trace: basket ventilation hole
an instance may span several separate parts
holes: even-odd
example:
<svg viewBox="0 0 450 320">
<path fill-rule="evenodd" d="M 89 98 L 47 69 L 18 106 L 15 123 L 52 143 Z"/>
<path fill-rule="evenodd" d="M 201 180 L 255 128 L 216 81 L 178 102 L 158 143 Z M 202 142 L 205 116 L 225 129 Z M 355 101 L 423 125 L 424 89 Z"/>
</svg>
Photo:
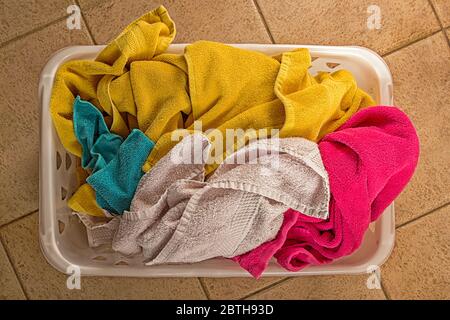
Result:
<svg viewBox="0 0 450 320">
<path fill-rule="evenodd" d="M 58 225 L 59 233 L 62 234 L 65 228 L 65 223 L 59 220 L 58 221 Z"/>
<path fill-rule="evenodd" d="M 68 153 L 66 153 L 65 158 L 65 166 L 66 170 L 69 170 L 70 166 L 71 168 L 72 162 L 71 158 Z"/>
<path fill-rule="evenodd" d="M 61 167 L 62 161 L 61 157 L 59 153 L 60 152 L 56 152 L 56 166 L 57 170 Z"/>
<path fill-rule="evenodd" d="M 337 63 L 327 62 L 326 65 L 331 69 L 333 69 L 340 65 L 341 64 Z"/>
<path fill-rule="evenodd" d="M 63 187 L 61 187 L 61 200 L 65 200 L 67 195 L 67 190 Z"/>
<path fill-rule="evenodd" d="M 311 62 L 313 62 L 319 58 L 317 57 L 311 57 Z"/>
<path fill-rule="evenodd" d="M 93 258 L 92 259 L 92 260 L 97 261 L 105 261 L 107 260 L 106 257 L 102 256 L 97 256 Z"/>
<path fill-rule="evenodd" d="M 128 263 L 124 261 L 119 261 L 115 263 L 115 265 L 120 266 L 120 265 L 124 266 L 128 266 Z"/>
</svg>

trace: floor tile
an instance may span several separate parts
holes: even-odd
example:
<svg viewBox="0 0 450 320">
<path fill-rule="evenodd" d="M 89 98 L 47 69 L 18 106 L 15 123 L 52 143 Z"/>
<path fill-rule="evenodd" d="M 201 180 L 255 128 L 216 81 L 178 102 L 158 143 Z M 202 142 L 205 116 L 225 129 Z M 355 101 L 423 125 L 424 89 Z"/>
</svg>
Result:
<svg viewBox="0 0 450 320">
<path fill-rule="evenodd" d="M 284 278 L 278 277 L 272 277 L 264 278 L 264 277 L 257 280 L 250 278 L 203 278 L 202 280 L 206 287 L 207 292 L 208 291 L 210 299 L 237 299 L 242 298 L 251 294 L 283 279 Z"/>
<path fill-rule="evenodd" d="M 450 26 L 450 1 L 448 0 L 431 0 L 432 3 L 443 26 L 446 27 Z"/>
<path fill-rule="evenodd" d="M 277 43 L 315 44 L 330 45 L 358 45 L 368 47 L 380 53 L 385 53 L 409 43 L 414 40 L 425 36 L 439 29 L 439 24 L 427 0 L 410 1 L 406 4 L 404 0 L 379 0 L 375 2 L 370 0 L 350 0 L 340 1 L 336 0 L 308 1 L 284 0 L 280 1 L 264 0 L 257 0 L 260 6 L 271 33 Z M 381 14 L 381 29 L 368 28 L 368 22 L 375 21 L 371 19 L 376 11 L 370 11 L 373 4 L 377 5 Z"/>
<path fill-rule="evenodd" d="M 394 81 L 394 96 L 395 104 L 402 108 L 411 118 L 418 132 L 421 150 L 419 164 L 412 180 L 396 202 L 396 219 L 397 225 L 404 223 L 429 211 L 450 202 L 450 149 L 448 145 L 450 138 L 449 124 L 450 120 L 450 97 L 449 93 L 450 83 L 450 49 L 442 32 L 433 36 L 402 49 L 390 55 L 385 58 L 392 72 Z"/>
<path fill-rule="evenodd" d="M 212 40 L 231 43 L 236 42 L 265 43 L 271 42 L 269 36 L 265 29 L 262 21 L 252 1 L 244 0 L 218 1 L 210 0 L 190 1 L 186 0 L 180 1 L 136 0 L 131 6 L 127 1 L 110 0 L 84 11 L 87 23 L 97 43 L 104 44 L 108 42 L 121 32 L 124 27 L 143 14 L 155 8 L 161 3 L 167 8 L 177 27 L 177 34 L 175 42 L 192 42 L 198 40 Z"/>
<path fill-rule="evenodd" d="M 22 290 L 19 282 L 9 261 L 8 257 L 1 243 L 0 244 L 0 275 L 1 273 L 0 282 L 0 300 L 19 299 L 26 299 L 24 292 Z"/>
<path fill-rule="evenodd" d="M 47 0 L 25 1 L 20 1 L 0 0 L 1 15 L 0 22 L 0 43 L 10 40 L 18 36 L 40 27 L 67 15 L 67 8 L 75 1 L 67 0 Z"/>
<path fill-rule="evenodd" d="M 205 299 L 205 295 L 197 278 L 131 278 L 81 277 L 81 290 L 69 290 L 66 286 L 67 276 L 53 269 L 45 260 L 40 250 L 38 239 L 38 214 L 33 214 L 6 226 L 0 232 L 3 242 L 10 253 L 10 257 L 27 294 L 30 299 L 147 299 Z"/>
<path fill-rule="evenodd" d="M 450 205 L 441 209 L 402 227 L 397 230 L 396 239 L 396 246 L 391 256 L 385 265 L 381 269 L 381 280 L 389 297 L 393 299 L 450 299 Z"/>
<path fill-rule="evenodd" d="M 86 10 L 99 5 L 108 0 L 78 0 L 78 2 L 82 11 Z"/>
<path fill-rule="evenodd" d="M 0 75 L 0 97 L 2 101 L 0 108 L 1 113 L 0 122 L 0 151 L 0 211 L 0 225 L 27 213 L 38 209 L 38 180 L 39 118 L 38 83 L 41 70 L 51 55 L 59 49 L 70 45 L 90 43 L 84 26 L 79 30 L 69 30 L 66 25 L 66 21 L 61 21 L 42 30 L 10 43 L 0 49 L 0 67 L 2 71 Z"/>
<path fill-rule="evenodd" d="M 288 279 L 280 284 L 249 297 L 249 299 L 270 299 L 285 300 L 316 299 L 318 300 L 327 299 L 386 299 L 382 289 L 368 289 L 367 284 L 368 275 L 360 275 L 356 276 L 308 276 Z"/>
</svg>

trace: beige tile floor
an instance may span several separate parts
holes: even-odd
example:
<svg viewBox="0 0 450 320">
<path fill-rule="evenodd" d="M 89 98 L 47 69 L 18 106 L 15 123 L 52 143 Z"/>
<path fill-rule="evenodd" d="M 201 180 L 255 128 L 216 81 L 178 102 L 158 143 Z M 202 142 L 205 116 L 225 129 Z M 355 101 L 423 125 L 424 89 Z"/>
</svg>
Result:
<svg viewBox="0 0 450 320">
<path fill-rule="evenodd" d="M 352 298 L 357 299 L 450 298 L 450 149 L 448 145 L 450 138 L 450 2 L 446 0 L 344 0 L 311 1 L 307 0 L 233 0 L 227 1 L 201 0 L 194 1 L 120 0 L 30 0 L 12 1 L 0 0 L 0 96 L 1 100 L 0 139 L 0 299 L 78 299 L 83 298 L 208 299 L 335 299 Z M 395 103 L 405 110 L 415 123 L 420 137 L 422 154 L 418 168 L 412 181 L 396 202 L 397 239 L 393 254 L 381 270 L 382 289 L 366 288 L 367 275 L 288 278 L 240 279 L 187 278 L 172 279 L 82 278 L 82 290 L 69 291 L 66 287 L 66 277 L 56 271 L 46 263 L 40 252 L 37 233 L 38 201 L 38 148 L 39 144 L 37 83 L 40 70 L 53 52 L 65 46 L 77 44 L 102 44 L 110 40 L 128 23 L 161 2 L 169 9 L 178 26 L 177 42 L 189 42 L 200 39 L 230 42 L 360 45 L 368 47 L 383 55 L 393 73 Z M 80 6 L 83 19 L 81 31 L 66 28 L 67 6 L 74 3 Z M 369 4 L 377 4 L 381 10 L 381 30 L 369 30 L 366 25 Z"/>
</svg>

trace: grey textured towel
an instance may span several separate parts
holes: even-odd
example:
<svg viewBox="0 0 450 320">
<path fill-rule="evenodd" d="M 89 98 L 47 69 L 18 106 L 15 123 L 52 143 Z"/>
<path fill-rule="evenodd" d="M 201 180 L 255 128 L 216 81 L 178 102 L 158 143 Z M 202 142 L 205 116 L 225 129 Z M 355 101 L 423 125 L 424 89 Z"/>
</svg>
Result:
<svg viewBox="0 0 450 320">
<path fill-rule="evenodd" d="M 142 252 L 148 264 L 196 262 L 215 257 L 233 257 L 244 253 L 275 237 L 282 223 L 284 211 L 291 208 L 310 216 L 326 219 L 328 214 L 329 193 L 328 176 L 323 166 L 317 144 L 302 138 L 266 139 L 253 141 L 224 160 L 214 174 L 205 182 L 204 168 L 207 157 L 188 164 L 179 163 L 180 155 L 195 154 L 209 155 L 211 144 L 202 134 L 194 134 L 184 138 L 141 179 L 129 211 L 105 224 L 106 232 L 97 226 L 88 231 L 90 239 L 96 239 L 96 234 L 101 235 L 103 244 L 105 234 L 112 234 L 112 248 L 128 256 Z M 116 227 L 116 232 L 109 232 Z"/>
</svg>

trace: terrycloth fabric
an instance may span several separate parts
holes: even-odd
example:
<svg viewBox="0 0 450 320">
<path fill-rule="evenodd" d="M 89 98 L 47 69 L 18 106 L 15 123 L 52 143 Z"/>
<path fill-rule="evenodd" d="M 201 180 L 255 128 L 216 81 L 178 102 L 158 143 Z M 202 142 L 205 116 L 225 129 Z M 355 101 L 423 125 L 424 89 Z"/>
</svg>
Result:
<svg viewBox="0 0 450 320">
<path fill-rule="evenodd" d="M 268 242 L 249 252 L 233 259 L 257 278 L 266 267 L 269 259 L 274 255 L 281 266 L 291 271 L 297 271 L 307 266 L 327 263 L 352 253 L 359 247 L 370 222 L 375 221 L 406 185 L 412 176 L 418 161 L 419 151 L 419 141 L 413 125 L 405 114 L 397 108 L 380 106 L 361 110 L 335 132 L 327 135 L 319 144 L 320 153 L 329 176 L 331 192 L 330 211 L 329 219 L 325 221 L 306 216 L 297 211 L 291 209 L 286 212 L 284 222 L 275 240 Z M 295 224 L 291 223 L 296 218 Z"/>
<path fill-rule="evenodd" d="M 133 129 L 131 133 L 121 145 L 116 156 L 102 169 L 97 171 L 87 178 L 87 183 L 95 190 L 97 203 L 104 209 L 115 214 L 121 214 L 129 208 L 137 186 L 144 173 L 141 169 L 143 163 L 152 149 L 154 144 L 147 136 L 137 129 Z"/>
<path fill-rule="evenodd" d="M 226 129 L 279 129 L 279 137 L 302 137 L 316 142 L 326 134 L 335 130 L 360 108 L 373 105 L 373 100 L 364 92 L 358 88 L 355 80 L 349 71 L 341 70 L 334 73 L 320 73 L 314 78 L 307 72 L 312 62 L 308 49 L 298 49 L 275 57 L 214 42 L 200 41 L 186 47 L 184 56 L 187 66 L 191 109 L 183 127 L 191 131 L 195 129 L 194 121 L 201 122 L 203 131 L 218 129 L 224 138 Z M 172 139 L 172 131 L 160 136 L 143 169 L 147 171 L 179 141 Z M 240 146 L 235 146 L 222 154 L 222 160 L 228 154 L 238 150 Z M 215 164 L 206 169 L 208 174 L 218 166 Z M 225 145 L 225 141 L 217 142 Z"/>
<path fill-rule="evenodd" d="M 288 210 L 284 214 L 283 223 L 274 239 L 264 243 L 257 247 L 241 255 L 233 257 L 232 260 L 236 261 L 241 267 L 249 272 L 254 278 L 259 278 L 267 267 L 271 258 L 274 256 L 277 251 L 281 249 L 285 242 L 289 231 L 296 223 L 299 215 L 301 215 L 298 211 Z M 101 233 L 96 237 L 101 239 Z"/>
<path fill-rule="evenodd" d="M 81 166 L 85 169 L 90 169 L 94 173 L 103 168 L 117 155 L 119 148 L 123 141 L 122 137 L 110 132 L 100 111 L 93 105 L 77 96 L 73 105 L 73 122 L 75 135 L 82 147 Z M 104 212 L 99 206 L 95 198 L 95 192 L 90 185 L 85 183 L 88 173 L 80 168 L 78 175 L 83 175 L 85 179 L 79 179 L 79 187 L 68 202 L 69 207 L 78 212 L 100 217 L 104 216 Z"/>
<path fill-rule="evenodd" d="M 95 192 L 91 186 L 87 183 L 83 183 L 76 191 L 72 196 L 72 197 L 68 199 L 67 203 L 68 207 L 72 209 L 73 211 L 97 217 L 104 217 L 105 215 L 103 209 L 97 204 Z"/>
<path fill-rule="evenodd" d="M 188 101 L 186 97 L 186 77 L 183 71 L 178 72 L 177 59 L 173 59 L 173 66 L 169 63 L 163 67 L 158 64 L 152 65 L 151 69 L 154 74 L 165 75 L 156 77 L 146 73 L 143 68 L 134 68 L 133 63 L 143 60 L 153 64 L 152 58 L 161 55 L 168 47 L 175 35 L 175 27 L 167 12 L 162 6 L 140 17 L 132 23 L 98 55 L 95 61 L 86 60 L 72 61 L 65 63 L 59 68 L 55 77 L 50 104 L 52 119 L 59 137 L 65 149 L 77 156 L 81 157 L 82 153 L 80 144 L 76 138 L 72 116 L 74 98 L 79 95 L 83 99 L 91 102 L 106 115 L 105 120 L 112 133 L 119 135 L 125 139 L 133 128 L 146 129 L 138 125 L 137 114 L 147 114 L 148 105 L 136 105 L 137 101 L 141 99 L 139 93 L 150 97 L 161 113 L 177 107 L 183 108 L 185 104 L 182 100 Z M 83 184 L 68 201 L 68 205 L 72 210 L 98 216 L 104 215 L 95 200 L 95 192 L 89 184 Z M 157 113 L 150 115 L 155 119 L 163 119 L 157 122 L 161 128 L 173 129 L 177 127 L 170 123 L 178 123 L 176 117 L 167 116 L 163 117 Z M 140 89 L 132 88 L 132 83 L 143 79 L 153 79 L 155 86 Z M 169 83 L 174 85 L 169 87 L 163 86 Z M 162 121 L 169 121 L 167 125 Z"/>
<path fill-rule="evenodd" d="M 138 126 L 137 116 L 143 106 L 146 110 L 149 106 L 136 105 L 141 96 L 145 95 L 158 100 L 158 106 L 163 113 L 167 109 L 173 109 L 172 104 L 179 104 L 172 98 L 180 96 L 178 91 L 170 91 L 187 84 L 179 82 L 185 77 L 184 73 L 173 75 L 178 67 L 173 65 L 172 74 L 167 70 L 171 64 L 165 64 L 162 69 L 159 64 L 151 60 L 165 51 L 175 36 L 175 26 L 164 7 L 160 7 L 149 12 L 133 22 L 96 57 L 95 61 L 85 60 L 77 60 L 64 63 L 58 70 L 54 82 L 50 105 L 51 113 L 56 130 L 64 147 L 74 155 L 81 156 L 81 147 L 76 138 L 74 131 L 72 117 L 73 109 L 72 104 L 77 94 L 83 99 L 91 102 L 107 115 L 106 120 L 112 132 L 125 138 L 133 128 Z M 157 84 L 163 80 L 168 82 L 173 81 L 174 85 L 169 87 L 149 88 L 134 90 L 132 82 L 150 78 Z M 141 63 L 150 63 L 152 72 L 158 76 L 153 77 L 140 67 L 134 66 L 134 62 Z M 149 136 L 154 142 L 158 137 Z M 139 127 L 144 133 L 146 128 Z M 159 124 L 164 127 L 163 123 Z"/>
<path fill-rule="evenodd" d="M 89 169 L 94 173 L 103 168 L 117 155 L 119 148 L 123 141 L 122 137 L 110 132 L 100 111 L 93 105 L 77 96 L 73 105 L 73 122 L 75 135 L 82 147 L 82 151 L 81 164 L 83 169 Z M 95 199 L 95 192 L 89 184 L 79 181 L 80 187 L 69 200 L 68 205 L 73 209 L 94 216 L 104 216 L 103 211 L 98 205 Z"/>
<path fill-rule="evenodd" d="M 72 104 L 76 96 L 91 102 L 103 112 L 111 132 L 125 138 L 133 128 L 140 128 L 156 145 L 142 169 L 146 172 L 178 142 L 172 140 L 172 132 L 177 129 L 187 129 L 193 133 L 194 121 L 202 121 L 202 131 L 215 128 L 224 133 L 227 128 L 255 129 L 280 129 L 280 137 L 302 137 L 315 141 L 337 128 L 359 109 L 373 104 L 373 100 L 357 87 L 355 79 L 348 71 L 340 70 L 332 74 L 321 73 L 313 77 L 307 72 L 312 60 L 307 49 L 299 49 L 274 57 L 213 42 L 201 41 L 187 46 L 184 55 L 164 53 L 175 36 L 175 27 L 165 8 L 161 6 L 133 22 L 92 61 L 86 60 L 68 62 L 62 65 L 56 74 L 50 104 L 52 119 L 63 146 L 74 155 L 81 156 L 81 147 L 75 136 L 72 118 L 73 109 Z M 92 195 L 93 191 L 84 185 L 69 204 L 91 209 L 95 206 L 82 198 Z M 233 145 L 233 149 L 219 154 L 222 158 L 241 147 Z M 217 163 L 207 167 L 208 174 L 216 169 Z"/>
<path fill-rule="evenodd" d="M 231 257 L 248 251 L 270 239 L 274 238 L 281 225 L 283 209 L 287 207 L 298 208 L 302 207 L 305 214 L 326 218 L 328 191 L 325 172 L 315 143 L 299 138 L 287 138 L 255 141 L 250 143 L 248 147 L 241 149 L 226 160 L 208 180 L 208 184 L 190 198 L 173 234 L 161 251 L 152 249 L 154 241 L 162 237 L 156 232 L 144 233 L 142 240 L 144 255 L 150 257 L 157 256 L 147 264 L 177 263 L 182 262 L 186 263 L 200 261 L 218 256 Z M 238 159 L 247 159 L 250 164 L 236 164 Z M 253 154 L 257 157 L 252 164 Z M 257 156 L 255 150 L 260 151 Z"/>
<path fill-rule="evenodd" d="M 82 147 L 82 151 L 81 164 L 84 169 L 92 169 L 93 173 L 105 167 L 116 155 L 123 140 L 121 137 L 110 132 L 100 111 L 89 102 L 82 100 L 78 95 L 74 101 L 73 110 L 74 110 L 73 117 L 74 129 L 76 137 Z"/>
<path fill-rule="evenodd" d="M 90 247 L 95 247 L 106 244 L 110 243 L 116 231 L 117 227 L 118 220 L 113 220 L 105 216 L 101 217 L 98 217 L 77 212 L 73 212 L 72 214 L 78 216 L 78 217 L 86 227 L 88 231 L 87 236 L 88 242 Z"/>
<path fill-rule="evenodd" d="M 79 212 L 87 213 L 94 216 L 103 216 L 103 212 L 96 209 L 97 205 L 114 213 L 119 214 L 128 209 L 138 183 L 143 174 L 141 167 L 154 145 L 143 133 L 135 128 L 125 141 L 120 136 L 110 132 L 100 111 L 93 105 L 77 96 L 74 102 L 74 129 L 76 137 L 82 146 L 82 154 L 81 163 L 83 168 L 92 170 L 92 175 L 85 180 L 90 184 L 85 185 L 78 189 L 70 200 L 71 207 L 80 208 Z M 86 210 L 86 206 L 92 208 Z"/>
<path fill-rule="evenodd" d="M 195 262 L 219 256 L 231 257 L 246 252 L 267 241 L 274 238 L 283 221 L 283 212 L 290 207 L 300 209 L 307 214 L 320 218 L 326 218 L 329 200 L 328 179 L 316 144 L 303 138 L 267 139 L 254 141 L 228 158 L 206 182 L 204 167 L 209 158 L 211 144 L 204 135 L 194 134 L 185 138 L 149 172 L 141 179 L 129 212 L 113 220 L 114 228 L 118 224 L 118 229 L 111 240 L 113 249 L 127 255 L 142 253 L 148 259 L 148 264 Z M 95 239 L 97 231 L 102 233 L 92 243 L 104 243 L 104 236 L 112 227 L 108 223 L 106 231 L 89 228 L 90 238 Z M 188 158 L 182 155 L 204 155 L 198 159 L 193 159 L 187 164 L 175 160 Z"/>
</svg>

